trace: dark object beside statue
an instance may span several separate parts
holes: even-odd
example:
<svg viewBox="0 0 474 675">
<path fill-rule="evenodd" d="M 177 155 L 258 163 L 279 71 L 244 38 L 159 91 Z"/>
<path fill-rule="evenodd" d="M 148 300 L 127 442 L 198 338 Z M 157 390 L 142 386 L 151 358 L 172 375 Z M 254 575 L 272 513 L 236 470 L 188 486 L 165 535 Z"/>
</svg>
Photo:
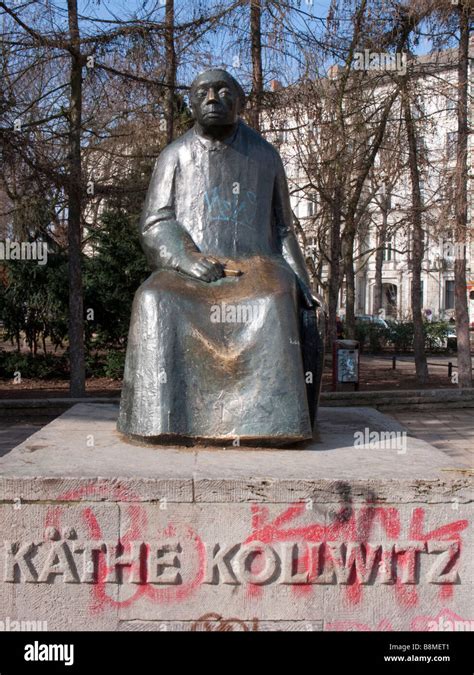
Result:
<svg viewBox="0 0 474 675">
<path fill-rule="evenodd" d="M 294 234 L 287 183 L 281 159 L 276 149 L 238 118 L 245 99 L 240 85 L 224 70 L 210 70 L 198 76 L 191 87 L 191 103 L 196 126 L 164 149 L 154 168 L 140 224 L 141 241 L 153 272 L 136 293 L 132 311 L 118 429 L 128 436 L 159 443 L 225 442 L 282 445 L 311 438 L 321 379 L 323 348 L 321 321 L 323 314 L 311 292 L 304 259 Z"/>
</svg>

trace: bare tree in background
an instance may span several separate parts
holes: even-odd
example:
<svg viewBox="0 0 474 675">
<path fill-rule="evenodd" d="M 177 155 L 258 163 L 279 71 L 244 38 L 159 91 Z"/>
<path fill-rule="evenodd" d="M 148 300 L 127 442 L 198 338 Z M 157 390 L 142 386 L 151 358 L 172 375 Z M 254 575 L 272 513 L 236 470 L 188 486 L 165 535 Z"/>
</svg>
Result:
<svg viewBox="0 0 474 675">
<path fill-rule="evenodd" d="M 470 28 L 474 15 L 471 2 L 467 0 L 458 4 L 459 26 L 460 35 L 459 46 L 457 116 L 458 120 L 457 151 L 455 182 L 456 240 L 456 257 L 454 266 L 455 278 L 455 306 L 457 341 L 458 369 L 458 383 L 460 387 L 472 387 L 472 363 L 470 349 L 469 326 L 469 318 L 467 298 L 467 286 L 466 249 L 468 225 L 468 201 L 467 197 L 468 165 L 467 159 L 469 130 L 468 117 L 468 98 L 469 44 Z"/>
<path fill-rule="evenodd" d="M 166 0 L 165 13 L 165 39 L 166 61 L 166 76 L 165 80 L 166 84 L 166 113 L 165 111 L 167 143 L 171 143 L 173 139 L 174 131 L 175 103 L 176 71 L 176 54 L 174 40 L 174 0 Z"/>
<path fill-rule="evenodd" d="M 69 151 L 68 184 L 68 257 L 69 281 L 69 348 L 70 370 L 70 396 L 75 397 L 85 396 L 84 317 L 82 275 L 81 264 L 82 242 L 81 220 L 82 214 L 81 136 L 82 130 L 82 69 L 84 63 L 80 45 L 77 0 L 68 0 L 69 43 L 67 49 L 71 55 L 70 68 L 70 104 L 68 117 L 69 127 L 68 135 Z"/>
<path fill-rule="evenodd" d="M 417 0 L 414 4 L 422 8 L 429 20 L 428 25 L 430 38 L 437 47 L 443 47 L 447 41 L 458 35 L 456 93 L 454 99 L 456 103 L 457 124 L 456 145 L 456 165 L 453 181 L 451 172 L 447 171 L 444 177 L 443 191 L 448 195 L 448 213 L 454 202 L 454 230 L 451 234 L 454 239 L 455 260 L 454 264 L 455 308 L 458 361 L 458 383 L 460 387 L 472 387 L 472 364 L 469 333 L 469 318 L 467 294 L 467 278 L 466 247 L 469 243 L 470 226 L 468 222 L 468 182 L 469 178 L 468 155 L 468 139 L 471 132 L 469 120 L 469 55 L 470 35 L 474 13 L 471 0 L 460 0 L 453 2 L 446 0 Z M 445 220 L 450 220 L 451 212 Z"/>
<path fill-rule="evenodd" d="M 175 121 L 176 98 L 180 89 L 176 83 L 177 60 L 174 40 L 197 40 L 240 3 L 218 4 L 206 15 L 199 6 L 188 8 L 188 19 L 176 25 L 173 0 L 167 0 L 164 17 L 159 21 L 154 20 L 154 14 L 162 9 L 162 2 L 154 2 L 150 8 L 145 1 L 137 13 L 110 20 L 79 16 L 77 0 L 67 0 L 66 26 L 54 3 L 34 1 L 15 6 L 0 1 L 3 18 L 9 19 L 8 33 L 4 35 L 4 63 L 9 65 L 12 106 L 6 112 L 32 118 L 19 132 L 7 126 L 0 129 L 6 156 L 10 157 L 10 167 L 20 159 L 46 184 L 51 180 L 65 196 L 63 207 L 67 213 L 69 277 L 69 320 L 70 394 L 76 398 L 85 394 L 84 334 L 84 314 L 81 263 L 86 206 L 86 187 L 91 176 L 84 172 L 84 159 L 95 153 L 95 163 L 87 162 L 88 170 L 92 164 L 98 175 L 104 170 L 106 152 L 113 153 L 112 145 L 106 142 L 110 137 L 123 135 L 128 126 L 121 120 L 137 118 L 145 108 L 156 113 L 156 99 L 161 107 L 161 117 L 166 120 L 167 142 L 172 140 Z M 34 87 L 26 92 L 20 88 L 45 63 L 51 64 L 51 78 L 41 80 L 42 88 Z M 120 95 L 107 106 L 108 88 L 117 77 L 122 83 L 114 90 Z M 129 144 L 122 144 L 123 156 L 129 156 L 134 145 L 132 137 Z M 150 138 L 157 135 L 146 129 L 143 141 L 151 148 Z M 159 125 L 154 114 L 149 117 L 149 125 Z M 130 124 L 127 131 L 133 135 L 136 131 Z M 99 73 L 106 78 L 101 83 Z"/>
<path fill-rule="evenodd" d="M 262 54 L 261 31 L 261 17 L 262 13 L 261 0 L 249 0 L 250 6 L 250 29 L 251 51 L 252 73 L 252 87 L 250 95 L 250 107 L 248 115 L 250 124 L 255 130 L 260 130 L 260 117 L 263 88 Z"/>
<path fill-rule="evenodd" d="M 142 163 L 144 176 L 164 145 L 189 125 L 185 100 L 187 86 L 198 69 L 228 63 L 250 93 L 247 121 L 275 143 L 284 142 L 290 149 L 289 176 L 298 162 L 300 174 L 291 191 L 314 206 L 309 216 L 295 220 L 302 239 L 316 239 L 320 256 L 307 256 L 317 286 L 323 288 L 328 303 L 330 339 L 336 338 L 336 311 L 345 291 L 346 334 L 354 336 L 358 274 L 372 251 L 376 257 L 374 312 L 381 307 L 383 252 L 389 229 L 387 205 L 380 194 L 381 176 L 377 174 L 376 158 L 390 142 L 393 118 L 415 137 L 397 148 L 405 170 L 410 164 L 413 234 L 411 241 L 419 254 L 423 249 L 423 231 L 428 228 L 421 187 L 419 138 L 426 120 L 417 119 L 413 107 L 416 78 L 406 80 L 403 96 L 399 74 L 354 69 L 354 54 L 365 49 L 374 52 L 411 51 L 420 22 L 443 10 L 445 17 L 433 18 L 429 41 L 434 45 L 438 26 L 450 40 L 463 23 L 468 1 L 455 6 L 447 0 L 380 1 L 333 0 L 324 23 L 314 14 L 311 3 L 290 5 L 273 0 L 197 0 L 186 5 L 170 0 L 149 0 L 113 20 L 78 16 L 76 0 L 67 0 L 69 23 L 50 0 L 11 4 L 0 0 L 0 9 L 9 21 L 0 58 L 6 64 L 0 101 L 0 132 L 5 140 L 0 175 L 19 214 L 28 202 L 32 209 L 31 192 L 49 195 L 57 207 L 51 218 L 67 215 L 71 281 L 71 392 L 78 396 L 84 389 L 82 331 L 83 312 L 81 296 L 80 259 L 90 228 L 95 227 L 103 201 L 117 189 L 135 191 L 139 201 L 145 181 L 127 179 L 128 166 Z M 457 242 L 465 241 L 467 229 L 466 168 L 467 129 L 467 57 L 459 65 L 459 100 L 458 169 L 455 177 Z M 456 306 L 461 370 L 467 373 L 469 341 L 466 294 L 466 261 L 456 260 Z M 363 250 L 368 211 L 377 199 L 384 214 L 374 251 Z M 421 303 L 416 271 L 412 287 L 417 354 L 421 354 Z M 9 132 L 15 113 L 26 119 L 22 132 Z M 467 9 L 467 37 L 460 40 L 460 54 L 465 54 L 472 11 Z M 264 91 L 272 78 L 282 78 L 289 86 L 274 82 L 275 91 Z M 421 257 L 412 250 L 411 265 L 421 265 Z M 89 198 L 85 185 L 94 182 L 94 198 Z M 271 130 L 262 123 L 273 119 Z"/>
<path fill-rule="evenodd" d="M 422 222 L 422 215 L 423 207 L 420 184 L 419 156 L 416 125 L 413 117 L 412 104 L 408 90 L 408 86 L 406 83 L 402 92 L 402 113 L 404 118 L 409 152 L 409 167 L 411 186 L 411 228 L 412 236 L 411 261 L 410 269 L 412 274 L 411 285 L 411 301 L 414 332 L 414 351 L 415 365 L 417 378 L 420 384 L 425 384 L 428 379 L 428 370 L 424 345 L 425 341 L 423 327 L 421 288 L 421 282 L 422 262 L 424 254 L 424 236 Z"/>
</svg>

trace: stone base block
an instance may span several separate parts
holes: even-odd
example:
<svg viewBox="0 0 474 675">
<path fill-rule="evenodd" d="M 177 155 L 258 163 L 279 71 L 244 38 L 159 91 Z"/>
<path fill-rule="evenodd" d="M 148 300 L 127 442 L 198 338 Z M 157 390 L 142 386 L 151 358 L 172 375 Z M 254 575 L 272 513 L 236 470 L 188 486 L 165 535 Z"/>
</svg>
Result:
<svg viewBox="0 0 474 675">
<path fill-rule="evenodd" d="M 372 408 L 321 409 L 317 435 L 304 449 L 281 450 L 229 447 L 224 449 L 152 447 L 126 444 L 115 430 L 117 407 L 109 404 L 80 404 L 43 428 L 0 460 L 0 524 L 3 542 L 0 557 L 0 629 L 119 630 L 265 631 L 270 630 L 473 630 L 472 495 L 469 472 L 429 445 L 406 435 L 406 429 Z"/>
</svg>

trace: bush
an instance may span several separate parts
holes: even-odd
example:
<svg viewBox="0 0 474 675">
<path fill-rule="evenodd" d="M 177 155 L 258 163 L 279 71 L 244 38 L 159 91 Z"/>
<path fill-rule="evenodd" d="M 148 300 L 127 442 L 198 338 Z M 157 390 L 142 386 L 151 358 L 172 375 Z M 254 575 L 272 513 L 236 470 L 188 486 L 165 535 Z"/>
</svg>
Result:
<svg viewBox="0 0 474 675">
<path fill-rule="evenodd" d="M 67 334 L 68 319 L 67 314 L 68 297 L 67 260 L 63 253 L 49 252 L 47 265 L 38 265 L 34 263 L 7 261 L 2 262 L 3 277 L 0 283 L 0 315 L 3 321 L 4 339 L 13 341 L 20 347 L 21 340 L 24 335 L 31 352 L 36 353 L 48 338 L 54 347 L 61 346 Z"/>
<path fill-rule="evenodd" d="M 86 377 L 103 377 L 104 373 L 104 356 L 97 352 L 92 353 L 90 350 L 86 355 L 85 363 L 86 369 Z"/>
<path fill-rule="evenodd" d="M 106 377 L 118 380 L 122 380 L 125 360 L 125 350 L 112 350 L 107 353 L 99 352 L 89 352 L 86 358 L 86 377 Z"/>
<path fill-rule="evenodd" d="M 425 341 L 425 348 L 430 351 L 433 351 L 446 348 L 449 329 L 449 323 L 442 321 L 427 323 L 424 324 Z"/>
<path fill-rule="evenodd" d="M 126 345 L 132 303 L 135 292 L 149 274 L 148 264 L 139 242 L 137 227 L 134 219 L 122 210 L 105 210 L 101 217 L 101 226 L 91 234 L 89 242 L 94 249 L 94 255 L 84 260 L 84 302 L 86 318 L 85 324 L 87 346 L 94 349 L 121 348 Z M 92 309 L 92 317 L 86 316 Z"/>
<path fill-rule="evenodd" d="M 360 351 L 368 350 L 371 353 L 378 353 L 383 350 L 383 348 L 389 336 L 389 331 L 381 325 L 374 324 L 367 322 L 356 321 L 355 330 L 355 339 L 360 343 Z"/>
<path fill-rule="evenodd" d="M 368 327 L 369 329 L 368 323 L 356 322 L 355 327 L 355 338 L 359 343 L 361 352 L 364 351 L 368 335 Z"/>
<path fill-rule="evenodd" d="M 37 354 L 0 351 L 0 378 L 13 379 L 16 373 L 20 373 L 22 378 L 27 379 L 35 378 L 42 379 L 69 379 L 69 361 L 67 352 L 61 356 L 50 354 L 45 355 Z M 106 377 L 114 379 L 122 379 L 125 357 L 125 351 L 114 350 L 106 354 L 96 353 L 86 355 L 86 377 Z"/>
<path fill-rule="evenodd" d="M 389 331 L 382 326 L 374 324 L 369 324 L 367 328 L 368 328 L 368 336 L 370 348 L 370 353 L 379 353 L 383 348 L 389 336 Z"/>
<path fill-rule="evenodd" d="M 399 323 L 393 323 L 390 327 L 390 340 L 394 346 L 394 350 L 398 352 L 404 352 L 413 348 L 414 330 L 413 322 L 401 322 Z"/>
<path fill-rule="evenodd" d="M 449 323 L 442 321 L 435 322 L 423 322 L 423 328 L 425 339 L 425 349 L 429 351 L 444 350 L 447 345 L 447 338 L 449 330 Z M 413 349 L 414 331 L 413 322 L 403 322 L 399 323 L 392 323 L 390 327 L 390 342 L 393 344 L 395 351 L 403 352 Z"/>
<path fill-rule="evenodd" d="M 57 356 L 52 354 L 42 355 L 25 354 L 16 352 L 0 352 L 0 377 L 13 380 L 15 373 L 20 373 L 22 378 L 56 379 L 67 379 L 69 375 L 69 365 L 66 356 Z"/>
<path fill-rule="evenodd" d="M 125 362 L 125 351 L 116 351 L 110 351 L 106 356 L 105 366 L 103 371 L 105 376 L 117 380 L 122 379 L 123 375 L 124 368 Z"/>
</svg>

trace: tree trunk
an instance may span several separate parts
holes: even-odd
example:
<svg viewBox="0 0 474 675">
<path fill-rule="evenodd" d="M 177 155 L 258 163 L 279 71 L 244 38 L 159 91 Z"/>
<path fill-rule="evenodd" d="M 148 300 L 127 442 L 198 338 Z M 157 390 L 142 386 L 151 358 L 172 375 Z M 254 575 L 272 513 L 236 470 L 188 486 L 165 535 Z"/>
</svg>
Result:
<svg viewBox="0 0 474 675">
<path fill-rule="evenodd" d="M 82 204 L 81 159 L 82 90 L 82 57 L 80 52 L 77 7 L 77 0 L 68 0 L 68 14 L 71 62 L 70 75 L 70 104 L 68 141 L 69 145 L 68 216 L 68 263 L 69 285 L 69 347 L 70 369 L 70 397 L 81 397 L 85 395 L 84 326 L 83 317 L 83 296 L 81 258 L 81 208 Z"/>
<path fill-rule="evenodd" d="M 374 163 L 376 155 L 382 143 L 390 113 L 398 91 L 394 91 L 390 97 L 385 101 L 383 113 L 372 144 L 370 153 L 363 162 L 357 176 L 356 185 L 349 199 L 346 214 L 346 219 L 343 236 L 345 246 L 344 251 L 344 264 L 346 279 L 346 324 L 348 338 L 355 339 L 355 280 L 354 257 L 354 247 L 360 218 L 357 218 L 357 210 L 368 174 Z"/>
<path fill-rule="evenodd" d="M 355 240 L 354 231 L 351 227 L 343 243 L 344 249 L 344 269 L 346 285 L 345 316 L 345 336 L 349 339 L 355 339 L 355 281 L 354 258 L 354 246 Z"/>
<path fill-rule="evenodd" d="M 174 43 L 174 0 L 166 0 L 165 17 L 165 42 L 166 64 L 166 73 L 165 77 L 166 87 L 166 100 L 165 107 L 167 144 L 172 143 L 174 132 L 174 106 L 176 78 L 176 55 Z"/>
<path fill-rule="evenodd" d="M 387 218 L 387 212 L 384 207 L 382 210 L 382 223 L 378 234 L 377 247 L 375 254 L 375 269 L 374 288 L 373 305 L 372 309 L 373 315 L 378 315 L 383 306 L 382 294 L 383 274 L 383 261 L 384 247 L 386 238 Z"/>
<path fill-rule="evenodd" d="M 455 278 L 455 308 L 457 341 L 458 383 L 460 387 L 472 387 L 472 367 L 470 349 L 469 324 L 469 317 L 467 297 L 466 268 L 466 236 L 468 224 L 467 183 L 468 176 L 467 165 L 468 133 L 468 62 L 469 40 L 469 23 L 473 13 L 468 7 L 468 1 L 459 6 L 460 34 L 458 72 L 458 99 L 457 106 L 458 124 L 455 203 L 456 215 L 456 256 L 454 268 Z"/>
<path fill-rule="evenodd" d="M 250 23 L 251 45 L 252 75 L 252 88 L 250 98 L 249 125 L 258 131 L 260 130 L 260 116 L 263 87 L 262 53 L 261 40 L 261 0 L 250 0 Z"/>
<path fill-rule="evenodd" d="M 418 152 L 415 126 L 406 84 L 402 94 L 402 103 L 409 150 L 409 164 L 412 192 L 412 236 L 411 269 L 412 273 L 411 296 L 412 312 L 414 328 L 414 353 L 417 381 L 422 385 L 428 381 L 428 371 L 424 346 L 424 338 L 421 296 L 421 277 L 423 253 L 424 252 L 422 222 L 422 204 L 418 163 Z"/>
<path fill-rule="evenodd" d="M 328 287 L 328 333 L 329 345 L 332 350 L 332 342 L 337 339 L 337 330 L 336 323 L 338 299 L 340 287 L 340 272 L 341 240 L 340 236 L 341 226 L 341 212 L 340 207 L 341 201 L 338 188 L 334 197 L 331 218 L 330 243 L 330 257 Z"/>
</svg>

